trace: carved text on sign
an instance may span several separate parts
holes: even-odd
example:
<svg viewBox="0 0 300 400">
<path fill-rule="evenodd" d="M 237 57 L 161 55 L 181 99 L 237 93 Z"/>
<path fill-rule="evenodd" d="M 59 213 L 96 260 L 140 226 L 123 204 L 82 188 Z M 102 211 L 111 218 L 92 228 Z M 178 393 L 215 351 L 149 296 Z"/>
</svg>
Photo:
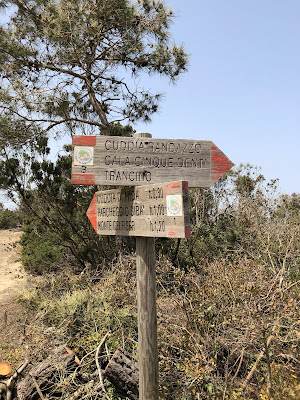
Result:
<svg viewBox="0 0 300 400">
<path fill-rule="evenodd" d="M 134 186 L 155 183 L 167 182 L 171 179 L 189 181 L 189 187 L 209 187 L 234 165 L 211 141 L 181 140 L 117 137 L 109 136 L 73 136 L 73 146 L 72 183 L 82 185 L 105 185 Z"/>
<path fill-rule="evenodd" d="M 97 234 L 110 235 L 139 236 L 176 237 L 189 237 L 190 233 L 188 195 L 188 187 L 187 182 L 180 181 L 163 184 L 128 187 L 110 190 L 96 192 L 89 208 L 87 214 Z"/>
</svg>

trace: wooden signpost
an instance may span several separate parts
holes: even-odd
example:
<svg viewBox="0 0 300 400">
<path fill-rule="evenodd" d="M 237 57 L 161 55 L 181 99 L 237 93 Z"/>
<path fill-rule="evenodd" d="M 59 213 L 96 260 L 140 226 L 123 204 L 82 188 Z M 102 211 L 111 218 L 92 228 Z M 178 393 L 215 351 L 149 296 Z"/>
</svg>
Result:
<svg viewBox="0 0 300 400">
<path fill-rule="evenodd" d="M 132 187 L 125 187 L 117 189 L 96 192 L 89 208 L 87 214 L 96 232 L 100 235 L 115 235 L 130 236 L 188 238 L 191 232 L 189 218 L 188 189 L 188 182 L 172 182 L 163 184 L 147 185 Z"/>
<path fill-rule="evenodd" d="M 138 133 L 133 138 L 105 136 L 73 136 L 72 183 L 76 185 L 106 185 L 123 186 L 118 189 L 100 191 L 95 194 L 87 213 L 89 219 L 98 234 L 136 236 L 137 270 L 138 339 L 139 367 L 139 400 L 158 400 L 158 369 L 156 291 L 155 262 L 155 237 L 171 237 L 188 238 L 191 233 L 190 229 L 188 205 L 188 186 L 208 188 L 233 166 L 230 160 L 210 141 L 152 139 L 149 133 Z"/>
<path fill-rule="evenodd" d="M 157 139 L 146 137 L 138 137 L 88 136 L 73 136 L 73 148 L 72 183 L 80 185 L 100 185 L 133 186 L 168 182 L 172 180 L 177 181 L 189 181 L 189 187 L 198 187 L 207 188 L 214 184 L 221 176 L 234 165 L 229 160 L 212 141 Z"/>
</svg>

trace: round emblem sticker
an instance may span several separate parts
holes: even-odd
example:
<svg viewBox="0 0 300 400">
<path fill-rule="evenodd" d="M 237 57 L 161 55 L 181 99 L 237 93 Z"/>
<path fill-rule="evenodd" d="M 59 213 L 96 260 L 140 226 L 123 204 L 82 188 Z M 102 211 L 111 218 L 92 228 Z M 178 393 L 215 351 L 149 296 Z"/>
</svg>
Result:
<svg viewBox="0 0 300 400">
<path fill-rule="evenodd" d="M 89 147 L 79 147 L 75 148 L 75 165 L 93 165 L 93 148 Z"/>
<path fill-rule="evenodd" d="M 167 215 L 170 216 L 182 216 L 182 197 L 179 195 L 168 195 L 170 196 L 166 196 L 167 204 Z"/>
</svg>

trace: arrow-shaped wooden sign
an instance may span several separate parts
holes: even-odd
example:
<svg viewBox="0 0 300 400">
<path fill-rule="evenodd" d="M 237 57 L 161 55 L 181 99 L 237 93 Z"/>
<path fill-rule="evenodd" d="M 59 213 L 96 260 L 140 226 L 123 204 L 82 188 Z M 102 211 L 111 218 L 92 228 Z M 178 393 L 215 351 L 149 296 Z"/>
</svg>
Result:
<svg viewBox="0 0 300 400">
<path fill-rule="evenodd" d="M 200 187 L 207 188 L 211 186 L 234 165 L 212 141 L 182 140 L 122 137 L 118 136 L 73 136 L 72 183 L 76 185 L 101 185 L 134 186 L 167 182 L 171 180 L 178 181 L 189 181 L 189 187 Z"/>
<path fill-rule="evenodd" d="M 161 184 L 147 185 L 132 187 L 126 187 L 115 189 L 96 192 L 87 211 L 87 215 L 97 233 L 104 235 L 139 236 L 148 237 L 159 237 L 186 238 L 190 237 L 191 233 L 189 218 L 188 189 L 188 183 L 179 181 Z"/>
</svg>

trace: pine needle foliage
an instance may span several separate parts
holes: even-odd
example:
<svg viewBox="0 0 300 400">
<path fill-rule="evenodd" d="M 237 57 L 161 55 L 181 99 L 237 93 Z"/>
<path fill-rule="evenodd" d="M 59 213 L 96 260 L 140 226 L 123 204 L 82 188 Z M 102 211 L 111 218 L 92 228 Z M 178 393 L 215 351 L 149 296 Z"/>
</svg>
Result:
<svg viewBox="0 0 300 400">
<path fill-rule="evenodd" d="M 5 140 L 23 142 L 37 134 L 53 132 L 59 133 L 67 131 L 73 133 L 80 131 L 84 133 L 99 132 L 110 135 L 110 124 L 125 121 L 150 120 L 152 114 L 156 112 L 161 95 L 145 89 L 136 82 L 142 75 L 155 76 L 163 76 L 175 82 L 179 75 L 186 70 L 188 58 L 183 46 L 170 43 L 169 29 L 173 19 L 173 12 L 162 1 L 98 0 L 83 1 L 79 0 L 14 0 L 6 2 L 1 1 L 0 5 L 9 17 L 9 21 L 0 27 L 0 73 L 3 83 L 0 90 L 0 140 L 5 144 Z"/>
</svg>

